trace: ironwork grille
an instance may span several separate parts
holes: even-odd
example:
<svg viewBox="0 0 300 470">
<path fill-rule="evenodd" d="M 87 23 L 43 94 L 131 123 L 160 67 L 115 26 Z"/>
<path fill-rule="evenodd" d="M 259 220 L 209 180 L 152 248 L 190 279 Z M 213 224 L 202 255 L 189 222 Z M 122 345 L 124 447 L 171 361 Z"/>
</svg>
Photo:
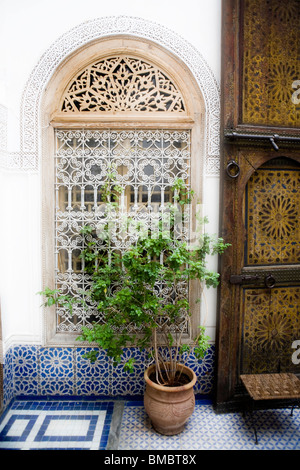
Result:
<svg viewBox="0 0 300 470">
<path fill-rule="evenodd" d="M 88 224 L 97 229 L 103 223 L 104 205 L 101 195 L 106 184 L 113 177 L 116 184 L 122 188 L 118 209 L 115 214 L 115 220 L 111 232 L 111 249 L 122 251 L 129 247 L 135 240 L 135 231 L 128 229 L 128 220 L 142 223 L 147 230 L 157 226 L 157 222 L 167 204 L 174 201 L 172 187 L 177 177 L 189 184 L 190 172 L 190 131 L 158 130 L 97 130 L 77 129 L 75 130 L 56 130 L 55 170 L 56 174 L 55 189 L 56 206 L 55 211 L 55 271 L 56 287 L 64 293 L 80 298 L 82 290 L 89 286 L 91 279 L 85 271 L 80 255 L 83 245 L 83 238 L 80 233 L 81 228 Z M 76 332 L 95 321 L 102 322 L 101 314 L 93 304 L 84 309 L 79 305 L 75 304 L 72 317 L 64 308 L 57 308 L 57 332 Z M 163 286 L 156 286 L 166 298 L 175 295 Z M 179 286 L 180 292 L 174 294 L 186 296 L 188 292 L 188 286 Z M 182 227 L 181 235 L 183 239 L 188 237 L 188 223 Z"/>
</svg>

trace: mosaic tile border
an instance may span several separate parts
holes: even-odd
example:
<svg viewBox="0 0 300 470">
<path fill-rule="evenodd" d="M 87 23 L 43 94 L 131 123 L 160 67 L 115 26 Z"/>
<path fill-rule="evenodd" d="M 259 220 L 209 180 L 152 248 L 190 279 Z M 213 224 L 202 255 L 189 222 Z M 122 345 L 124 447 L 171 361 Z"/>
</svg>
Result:
<svg viewBox="0 0 300 470">
<path fill-rule="evenodd" d="M 86 402 L 46 401 L 16 401 L 0 420 L 0 450 L 56 450 L 105 450 L 107 446 L 114 407 L 114 402 Z"/>
<path fill-rule="evenodd" d="M 142 396 L 144 392 L 144 376 L 145 364 L 147 363 L 145 355 L 132 347 L 124 352 L 129 357 L 133 354 L 136 360 L 135 372 L 131 374 L 124 371 L 122 366 L 113 367 L 112 362 L 106 355 L 104 351 L 100 352 L 98 360 L 93 364 L 82 356 L 91 348 L 45 347 L 37 345 L 13 345 L 6 354 L 4 360 L 4 402 L 5 406 L 16 396 L 30 397 L 45 396 L 100 396 L 104 397 L 131 396 Z M 206 395 L 211 393 L 213 387 L 215 352 L 213 344 L 202 361 L 198 361 L 192 354 L 186 364 L 195 371 L 198 378 L 195 388 L 196 395 Z"/>
</svg>

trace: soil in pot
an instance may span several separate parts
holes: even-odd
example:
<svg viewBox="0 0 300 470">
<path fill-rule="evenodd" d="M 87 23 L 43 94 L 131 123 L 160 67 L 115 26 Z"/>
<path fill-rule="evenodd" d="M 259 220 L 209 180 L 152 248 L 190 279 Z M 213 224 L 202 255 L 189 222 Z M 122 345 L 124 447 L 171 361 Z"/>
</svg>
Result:
<svg viewBox="0 0 300 470">
<path fill-rule="evenodd" d="M 169 387 L 178 387 L 187 384 L 191 381 L 190 377 L 185 374 L 181 372 L 177 371 L 174 379 L 171 384 L 168 381 L 167 373 L 163 372 L 159 375 L 159 381 L 157 380 L 157 376 L 155 372 L 151 373 L 149 377 L 151 381 L 157 384 L 161 384 L 165 385 Z"/>
</svg>

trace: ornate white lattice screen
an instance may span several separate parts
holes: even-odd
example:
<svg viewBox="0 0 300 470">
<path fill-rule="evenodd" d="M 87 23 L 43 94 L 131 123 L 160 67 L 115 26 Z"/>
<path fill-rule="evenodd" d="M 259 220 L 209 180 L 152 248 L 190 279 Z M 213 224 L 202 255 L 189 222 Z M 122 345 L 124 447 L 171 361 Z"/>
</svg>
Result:
<svg viewBox="0 0 300 470">
<path fill-rule="evenodd" d="M 102 60 L 92 64 L 79 72 L 75 79 L 71 81 L 64 96 L 61 111 L 65 113 L 84 112 L 122 112 L 126 111 L 135 112 L 174 112 L 181 113 L 185 111 L 182 95 L 174 83 L 158 68 L 140 59 L 124 56 L 119 56 Z"/>
<path fill-rule="evenodd" d="M 162 207 L 173 200 L 172 186 L 176 177 L 188 182 L 190 177 L 190 131 L 160 130 L 79 130 L 56 130 L 56 151 L 55 156 L 56 178 L 55 188 L 56 198 L 55 229 L 56 287 L 67 293 L 79 298 L 81 291 L 90 281 L 79 256 L 83 245 L 83 240 L 79 229 L 88 223 L 96 228 L 103 222 L 103 203 L 101 199 L 101 192 L 104 186 L 112 176 L 118 185 L 122 187 L 122 196 L 116 222 L 111 233 L 113 249 L 123 250 L 134 241 L 135 234 L 129 230 L 120 230 L 120 223 L 128 216 L 134 220 L 143 222 L 144 227 L 149 228 L 157 224 L 157 217 Z M 96 320 L 101 322 L 101 315 L 92 305 L 87 310 L 75 306 L 72 316 L 62 308 L 57 308 L 57 332 L 79 332 L 82 325 L 87 325 Z M 187 295 L 187 287 L 183 285 L 181 295 Z M 169 296 L 174 294 L 165 290 L 164 295 Z M 183 237 L 187 236 L 187 231 L 182 230 Z"/>
</svg>

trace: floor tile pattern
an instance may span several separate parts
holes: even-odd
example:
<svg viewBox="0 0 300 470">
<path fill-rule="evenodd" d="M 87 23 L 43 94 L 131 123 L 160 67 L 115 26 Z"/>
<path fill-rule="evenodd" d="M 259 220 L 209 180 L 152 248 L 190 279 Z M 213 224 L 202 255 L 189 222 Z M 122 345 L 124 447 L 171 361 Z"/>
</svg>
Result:
<svg viewBox="0 0 300 470">
<path fill-rule="evenodd" d="M 5 413 L 0 422 L 0 449 L 38 450 L 43 449 L 51 450 L 58 449 L 74 449 L 94 450 L 106 448 L 114 405 L 110 402 L 103 402 L 33 401 L 15 401 L 9 410 Z"/>
<path fill-rule="evenodd" d="M 119 450 L 145 449 L 150 450 L 247 450 L 271 449 L 284 450 L 300 449 L 300 409 L 295 409 L 292 417 L 290 409 L 263 410 L 255 411 L 254 415 L 258 436 L 258 444 L 255 444 L 255 436 L 249 415 L 243 416 L 243 413 L 236 413 L 216 414 L 211 404 L 206 401 L 202 402 L 197 401 L 194 413 L 187 423 L 185 431 L 176 436 L 163 436 L 154 431 L 143 407 L 130 404 L 125 405 L 119 441 Z"/>
<path fill-rule="evenodd" d="M 194 413 L 187 423 L 185 430 L 177 436 L 162 436 L 153 429 L 144 409 L 142 401 L 126 400 L 51 400 L 28 400 L 16 399 L 0 418 L 0 451 L 4 449 L 35 450 L 93 450 L 104 449 L 124 451 L 133 450 L 164 450 L 169 451 L 178 450 L 300 450 L 300 408 L 295 408 L 292 417 L 289 408 L 270 410 L 257 410 L 254 415 L 258 434 L 258 445 L 255 444 L 255 437 L 249 415 L 244 416 L 240 413 L 216 414 L 209 399 L 197 400 Z"/>
</svg>

